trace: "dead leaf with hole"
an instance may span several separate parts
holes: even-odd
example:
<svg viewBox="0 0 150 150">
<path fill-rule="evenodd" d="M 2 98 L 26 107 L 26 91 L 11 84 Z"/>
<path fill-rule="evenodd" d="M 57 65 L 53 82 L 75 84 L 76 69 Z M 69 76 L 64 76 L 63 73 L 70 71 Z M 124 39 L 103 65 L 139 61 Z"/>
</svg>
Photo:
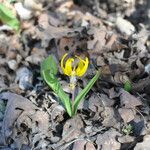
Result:
<svg viewBox="0 0 150 150">
<path fill-rule="evenodd" d="M 35 106 L 32 102 L 25 98 L 19 95 L 13 93 L 7 92 L 5 92 L 0 94 L 0 99 L 6 99 L 8 100 L 6 109 L 2 126 L 2 132 L 4 136 L 5 140 L 6 144 L 7 143 L 9 138 L 13 139 L 16 144 L 21 148 L 23 144 L 27 144 L 28 145 L 33 143 L 30 143 L 34 138 L 32 134 L 29 136 L 32 136 L 28 139 L 27 131 L 30 129 L 31 129 L 31 133 L 45 135 L 48 133 L 49 123 L 49 117 L 47 113 L 45 112 L 40 111 L 37 106 Z"/>
</svg>

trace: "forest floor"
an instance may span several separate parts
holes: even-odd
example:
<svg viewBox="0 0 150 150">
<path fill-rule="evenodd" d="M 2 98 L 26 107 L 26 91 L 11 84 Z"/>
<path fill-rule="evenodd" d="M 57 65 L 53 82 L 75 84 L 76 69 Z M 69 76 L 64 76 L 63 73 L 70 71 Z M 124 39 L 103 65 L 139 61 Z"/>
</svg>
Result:
<svg viewBox="0 0 150 150">
<path fill-rule="evenodd" d="M 20 23 L 19 33 L 11 29 L 0 21 L 0 149 L 5 150 L 106 150 L 150 150 L 150 48 L 150 0 L 94 0 L 42 0 L 24 0 L 20 2 L 16 0 L 10 2 L 6 0 L 0 0 L 1 2 L 14 11 Z M 61 104 L 57 95 L 44 81 L 40 73 L 40 66 L 43 60 L 52 54 L 58 65 L 58 72 L 57 77 L 66 93 L 71 96 L 69 84 L 69 78 L 63 72 L 60 66 L 60 61 L 65 53 L 73 54 L 89 58 L 89 64 L 88 69 L 85 75 L 77 80 L 76 88 L 80 91 L 86 86 L 96 73 L 97 69 L 101 73 L 99 78 L 79 106 L 76 116 L 70 118 L 62 104 Z"/>
</svg>

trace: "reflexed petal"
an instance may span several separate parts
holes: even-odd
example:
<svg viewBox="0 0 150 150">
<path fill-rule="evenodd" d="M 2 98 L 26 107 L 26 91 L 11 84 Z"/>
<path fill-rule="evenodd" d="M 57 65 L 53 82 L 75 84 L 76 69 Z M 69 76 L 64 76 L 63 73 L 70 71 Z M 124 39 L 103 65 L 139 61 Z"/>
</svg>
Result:
<svg viewBox="0 0 150 150">
<path fill-rule="evenodd" d="M 73 58 L 69 58 L 66 62 L 64 70 L 64 74 L 68 75 L 69 76 L 73 75 L 72 74 L 72 70 L 73 72 L 72 67 L 72 62 L 75 60 Z"/>
<path fill-rule="evenodd" d="M 74 65 L 73 67 L 74 58 L 70 57 L 72 58 L 69 58 L 65 61 L 64 61 L 66 57 L 68 54 L 66 53 L 62 58 L 61 63 L 61 67 L 64 73 L 65 74 L 69 76 L 78 76 L 80 77 L 84 75 L 88 67 L 88 65 L 89 61 L 87 57 L 86 56 L 85 60 L 80 57 L 76 55 L 75 57 L 78 58 L 79 61 L 76 70 Z"/>
<path fill-rule="evenodd" d="M 76 75 L 79 76 L 80 72 L 81 72 L 83 67 L 84 67 L 84 63 L 81 59 L 78 64 L 78 66 L 75 71 L 76 71 Z"/>
<path fill-rule="evenodd" d="M 67 52 L 62 58 L 61 61 L 61 67 L 64 73 L 65 68 L 64 65 L 64 60 L 68 54 Z"/>
<path fill-rule="evenodd" d="M 86 57 L 85 61 L 79 57 L 77 57 L 81 60 L 80 61 L 76 70 L 76 75 L 81 77 L 82 76 L 84 75 L 88 67 L 89 61 L 87 57 Z"/>
</svg>

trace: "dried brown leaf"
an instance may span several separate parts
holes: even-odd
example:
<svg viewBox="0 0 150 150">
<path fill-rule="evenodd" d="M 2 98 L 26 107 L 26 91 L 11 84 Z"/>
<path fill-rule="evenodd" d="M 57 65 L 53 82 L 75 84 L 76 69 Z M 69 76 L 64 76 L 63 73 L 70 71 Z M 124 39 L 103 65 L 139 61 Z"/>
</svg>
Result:
<svg viewBox="0 0 150 150">
<path fill-rule="evenodd" d="M 77 138 L 79 137 L 80 134 L 81 136 L 82 131 L 81 133 L 81 129 L 83 126 L 83 122 L 79 116 L 75 116 L 75 117 L 71 119 L 66 122 L 63 128 L 63 131 L 62 136 L 63 136 L 62 140 L 67 142 Z"/>
<path fill-rule="evenodd" d="M 96 143 L 98 145 L 98 149 L 105 150 L 116 150 L 120 149 L 121 145 L 120 143 L 116 141 L 116 136 L 120 136 L 120 133 L 114 130 L 115 129 L 111 129 L 107 131 L 103 134 L 99 134 L 97 138 Z"/>
<path fill-rule="evenodd" d="M 93 144 L 94 143 L 88 142 L 85 140 L 81 140 L 74 142 L 73 149 L 74 150 L 96 150 Z"/>
<path fill-rule="evenodd" d="M 43 49 L 33 48 L 31 52 L 31 55 L 26 57 L 25 61 L 26 59 L 26 61 L 32 63 L 30 64 L 40 65 L 40 64 L 44 59 L 47 55 L 45 49 Z"/>
<path fill-rule="evenodd" d="M 83 29 L 83 28 L 72 29 L 68 28 L 60 27 L 56 27 L 49 24 L 49 18 L 47 14 L 41 14 L 39 17 L 38 22 L 39 28 L 36 29 L 36 38 L 41 39 L 42 41 L 42 46 L 44 47 L 48 47 L 49 43 L 52 39 L 59 39 L 63 37 L 73 37 L 80 34 Z"/>
<path fill-rule="evenodd" d="M 93 36 L 93 39 L 88 41 L 87 46 L 88 49 L 93 51 L 95 53 L 102 53 L 103 51 L 102 52 L 104 45 L 105 47 L 106 42 L 106 38 L 105 40 L 107 33 L 105 30 L 96 28 L 95 27 L 91 27 L 88 32 L 88 34 Z"/>
<path fill-rule="evenodd" d="M 118 141 L 121 143 L 129 143 L 134 141 L 134 137 L 129 135 L 125 135 L 125 136 L 118 137 Z"/>
<path fill-rule="evenodd" d="M 73 150 L 84 150 L 85 144 L 88 142 L 85 140 L 80 140 L 75 142 L 74 141 Z"/>
<path fill-rule="evenodd" d="M 117 119 L 118 119 L 116 115 L 115 114 L 114 109 L 110 107 L 105 107 L 105 109 L 101 114 L 101 115 L 104 120 L 102 122 L 103 126 L 108 127 L 112 127 L 113 125 L 113 128 L 116 124 L 117 126 Z"/>
<path fill-rule="evenodd" d="M 125 123 L 127 123 L 133 120 L 135 116 L 136 115 L 135 110 L 130 109 L 126 108 L 121 108 L 118 110 L 121 117 Z"/>
<path fill-rule="evenodd" d="M 142 105 L 142 103 L 140 99 L 135 97 L 135 96 L 132 95 L 128 92 L 122 89 L 120 91 L 121 96 L 120 94 L 120 96 L 121 106 L 125 106 L 123 107 L 128 108 L 135 109 L 136 106 L 138 106 Z"/>
<path fill-rule="evenodd" d="M 26 140 L 27 136 L 27 132 L 24 132 L 30 128 L 32 132 L 31 133 L 44 135 L 45 133 L 45 136 L 48 132 L 49 125 L 49 118 L 48 114 L 39 110 L 37 106 L 35 106 L 32 102 L 25 98 L 19 95 L 13 93 L 7 92 L 5 92 L 0 94 L 0 98 L 2 99 L 6 99 L 8 100 L 4 118 L 2 126 L 2 132 L 6 141 L 6 143 L 8 138 L 12 138 L 17 145 L 21 148 L 22 145 L 25 144 L 31 144 L 30 141 Z M 22 124 L 24 127 L 26 128 L 22 128 Z M 32 134 L 30 135 L 33 139 Z M 20 130 L 22 132 L 19 134 Z M 21 139 L 20 137 L 21 135 Z"/>
</svg>

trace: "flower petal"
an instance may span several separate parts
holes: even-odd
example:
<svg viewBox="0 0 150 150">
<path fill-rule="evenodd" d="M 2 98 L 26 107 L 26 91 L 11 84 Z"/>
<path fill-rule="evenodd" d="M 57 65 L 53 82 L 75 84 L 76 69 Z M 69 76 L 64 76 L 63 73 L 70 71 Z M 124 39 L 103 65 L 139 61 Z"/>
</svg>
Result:
<svg viewBox="0 0 150 150">
<path fill-rule="evenodd" d="M 73 58 L 69 58 L 66 62 L 65 66 L 64 73 L 65 74 L 69 76 L 71 76 L 73 71 L 72 68 L 72 62 L 75 60 Z"/>
<path fill-rule="evenodd" d="M 64 54 L 61 60 L 61 67 L 64 73 L 65 68 L 64 65 L 64 60 L 68 54 L 67 52 L 66 54 Z"/>
<path fill-rule="evenodd" d="M 76 75 L 80 77 L 84 75 L 88 67 L 89 61 L 87 57 L 86 58 L 84 61 L 82 58 L 81 58 L 77 56 L 75 57 L 78 57 L 80 61 L 79 62 L 78 66 L 76 70 Z"/>
<path fill-rule="evenodd" d="M 80 57 L 76 55 L 75 57 L 78 58 L 79 61 L 76 69 L 74 65 L 73 67 L 74 64 L 72 63 L 75 61 L 73 57 L 72 59 L 72 57 L 67 59 L 66 62 L 64 61 L 66 57 L 68 54 L 67 52 L 62 58 L 61 63 L 61 67 L 64 73 L 65 74 L 69 76 L 78 76 L 80 77 L 84 75 L 88 67 L 89 61 L 87 57 L 86 56 L 85 60 Z"/>
</svg>

